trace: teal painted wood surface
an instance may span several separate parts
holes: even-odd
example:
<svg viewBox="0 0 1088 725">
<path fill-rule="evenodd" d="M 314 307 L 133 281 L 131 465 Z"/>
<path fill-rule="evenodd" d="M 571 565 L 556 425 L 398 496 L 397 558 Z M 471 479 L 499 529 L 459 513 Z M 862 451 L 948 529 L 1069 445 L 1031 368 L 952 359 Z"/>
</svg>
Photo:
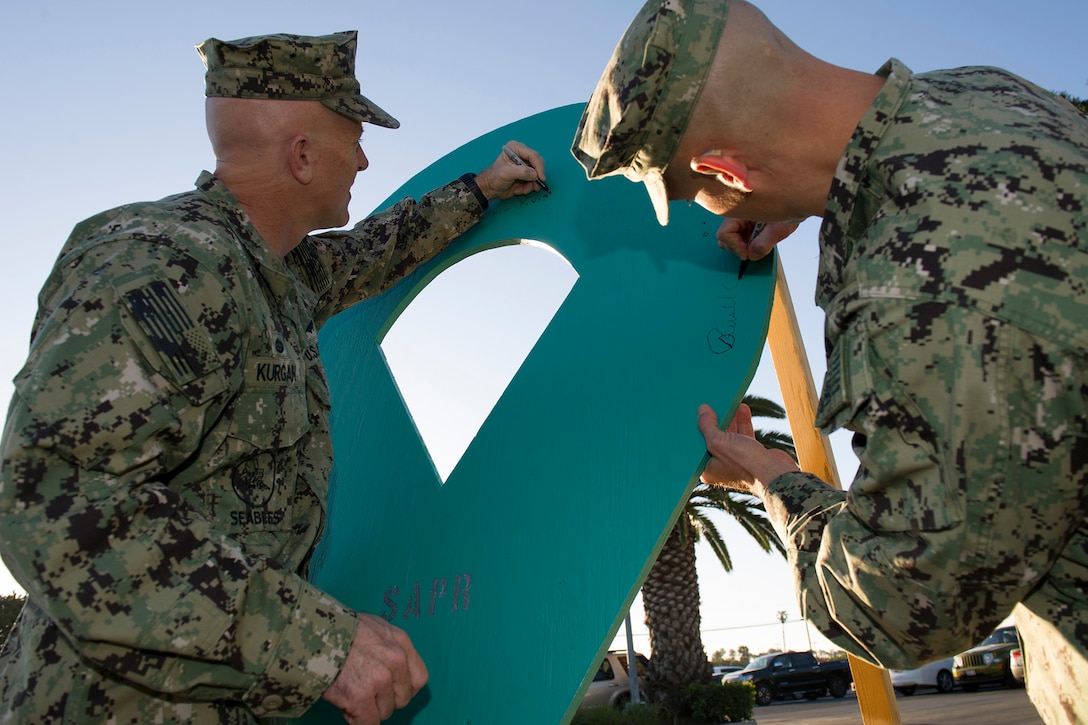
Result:
<svg viewBox="0 0 1088 725">
<path fill-rule="evenodd" d="M 335 462 L 326 532 L 312 565 L 312 581 L 358 610 L 382 615 L 408 632 L 431 671 L 429 686 L 389 722 L 419 725 L 555 724 L 568 721 L 705 463 L 705 447 L 696 425 L 696 406 L 705 401 L 730 418 L 754 374 L 765 340 L 774 286 L 774 259 L 754 264 L 738 282 L 738 260 L 715 245 L 719 219 L 698 208 L 674 204 L 670 226 L 659 227 L 642 186 L 617 177 L 589 183 L 567 150 L 583 106 L 576 104 L 534 115 L 481 137 L 444 157 L 409 181 L 385 203 L 425 192 L 493 160 L 503 142 L 517 138 L 544 154 L 551 191 L 496 204 L 479 224 L 436 259 L 390 291 L 337 317 L 323 329 L 320 343 L 332 387 Z M 436 473 L 384 360 L 378 341 L 402 309 L 440 272 L 473 253 L 526 239 L 550 245 L 571 263 L 580 277 L 444 485 Z M 339 722 L 339 715 L 322 701 L 303 720 L 309 723 Z"/>
</svg>

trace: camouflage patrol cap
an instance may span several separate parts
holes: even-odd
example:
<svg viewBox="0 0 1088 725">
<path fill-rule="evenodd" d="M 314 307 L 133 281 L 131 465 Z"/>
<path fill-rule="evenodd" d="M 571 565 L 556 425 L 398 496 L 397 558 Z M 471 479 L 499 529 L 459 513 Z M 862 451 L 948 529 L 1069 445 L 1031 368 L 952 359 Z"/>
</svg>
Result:
<svg viewBox="0 0 1088 725">
<path fill-rule="evenodd" d="M 211 38 L 196 47 L 206 66 L 206 96 L 211 97 L 287 100 L 317 100 L 334 111 L 355 121 L 366 122 L 389 128 L 398 128 L 400 122 L 362 95 L 360 85 L 355 75 L 355 60 L 357 44 L 357 30 L 321 36 L 306 36 L 279 34 L 251 37 L 229 42 Z"/>
<path fill-rule="evenodd" d="M 668 197 L 663 176 L 690 118 L 713 59 L 728 15 L 729 0 L 648 0 L 618 44 L 584 112 L 571 149 L 590 179 L 621 173 L 630 180 L 644 182 L 661 226 L 668 223 Z"/>
</svg>

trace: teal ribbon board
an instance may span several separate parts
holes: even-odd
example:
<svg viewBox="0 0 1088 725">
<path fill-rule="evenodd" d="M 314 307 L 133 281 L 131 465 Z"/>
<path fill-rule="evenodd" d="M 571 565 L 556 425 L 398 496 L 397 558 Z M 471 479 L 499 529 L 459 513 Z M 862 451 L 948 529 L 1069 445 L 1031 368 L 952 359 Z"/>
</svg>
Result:
<svg viewBox="0 0 1088 725">
<path fill-rule="evenodd" d="M 708 401 L 728 420 L 741 400 L 758 364 L 766 335 L 774 289 L 775 259 L 754 263 L 739 281 L 737 258 L 717 247 L 715 233 L 721 220 L 698 207 L 673 204 L 669 227 L 658 226 L 643 186 L 616 176 L 590 183 L 568 150 L 583 104 L 552 109 L 495 130 L 455 150 L 415 176 L 381 206 L 420 195 L 494 159 L 503 143 L 514 138 L 538 150 L 546 160 L 550 191 L 492 204 L 483 221 L 394 288 L 330 320 L 319 341 L 334 401 L 332 427 L 336 455 L 326 529 L 310 570 L 313 582 L 356 610 L 380 615 L 407 631 L 430 670 L 430 684 L 388 722 L 418 725 L 497 725 L 568 722 L 706 462 L 705 444 L 696 426 L 697 406 Z M 438 476 L 378 345 L 401 310 L 443 270 L 474 253 L 524 240 L 550 245 L 577 270 L 578 280 L 444 484 Z M 320 701 L 302 720 L 311 724 L 340 721 L 335 709 Z"/>
</svg>

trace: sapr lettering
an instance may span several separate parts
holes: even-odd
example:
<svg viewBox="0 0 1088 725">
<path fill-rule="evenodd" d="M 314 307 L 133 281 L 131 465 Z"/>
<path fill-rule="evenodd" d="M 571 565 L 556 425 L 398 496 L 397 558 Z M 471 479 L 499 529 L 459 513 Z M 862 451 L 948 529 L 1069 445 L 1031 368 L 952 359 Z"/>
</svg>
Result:
<svg viewBox="0 0 1088 725">
<path fill-rule="evenodd" d="M 399 586 L 392 586 L 385 591 L 383 598 L 385 607 L 379 615 L 391 622 L 400 614 L 402 619 L 419 619 L 425 614 L 431 618 L 448 607 L 451 612 L 465 611 L 469 610 L 472 579 L 471 574 L 466 573 L 455 576 L 451 587 L 446 578 L 434 578 L 426 588 L 421 582 L 415 582 L 406 588 L 408 599 L 401 611 L 399 599 L 403 593 Z"/>
</svg>

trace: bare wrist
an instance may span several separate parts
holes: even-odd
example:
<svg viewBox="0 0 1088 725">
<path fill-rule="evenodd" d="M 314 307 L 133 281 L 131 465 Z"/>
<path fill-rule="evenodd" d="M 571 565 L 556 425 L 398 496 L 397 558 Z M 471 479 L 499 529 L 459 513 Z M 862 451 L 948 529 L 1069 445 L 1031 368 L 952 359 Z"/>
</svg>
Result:
<svg viewBox="0 0 1088 725">
<path fill-rule="evenodd" d="M 491 182 L 491 173 L 489 169 L 475 175 L 475 181 L 482 193 L 488 201 L 493 201 L 500 198 L 498 191 Z"/>
</svg>

